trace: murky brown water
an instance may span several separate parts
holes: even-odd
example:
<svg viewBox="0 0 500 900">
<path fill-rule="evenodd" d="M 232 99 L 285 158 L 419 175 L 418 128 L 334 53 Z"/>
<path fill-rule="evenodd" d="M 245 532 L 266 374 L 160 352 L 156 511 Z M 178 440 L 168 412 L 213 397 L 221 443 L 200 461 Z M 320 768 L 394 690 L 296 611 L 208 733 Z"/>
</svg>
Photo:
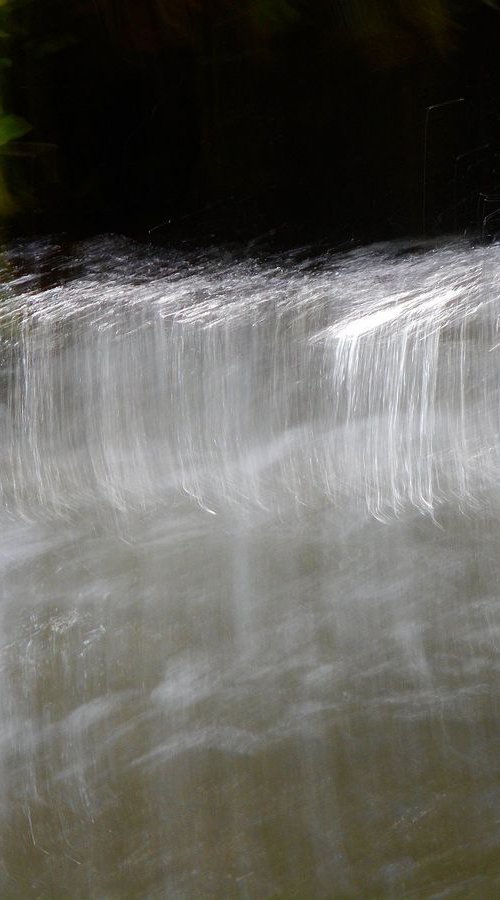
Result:
<svg viewBox="0 0 500 900">
<path fill-rule="evenodd" d="M 78 248 L 78 270 L 42 289 L 37 272 L 23 279 L 11 269 L 2 304 L 0 583 L 0 891 L 2 898 L 180 898 L 495 897 L 500 891 L 500 445 L 499 364 L 500 264 L 497 250 L 451 246 L 420 257 L 394 259 L 394 247 L 382 247 L 308 265 L 289 259 L 264 264 L 158 256 L 112 238 Z M 29 259 L 46 252 L 39 246 L 22 250 Z"/>
</svg>

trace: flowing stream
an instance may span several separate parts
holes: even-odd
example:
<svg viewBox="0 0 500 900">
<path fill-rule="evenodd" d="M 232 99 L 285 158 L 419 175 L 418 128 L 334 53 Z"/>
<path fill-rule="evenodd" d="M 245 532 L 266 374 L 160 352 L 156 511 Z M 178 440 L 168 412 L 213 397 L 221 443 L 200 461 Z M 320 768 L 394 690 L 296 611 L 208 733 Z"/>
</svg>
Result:
<svg viewBox="0 0 500 900">
<path fill-rule="evenodd" d="M 0 896 L 8 898 L 142 898 L 276 900 L 280 898 L 491 898 L 500 894 L 500 249 L 452 242 L 416 250 L 395 243 L 310 259 L 304 253 L 258 260 L 153 250 L 119 238 L 106 237 L 74 247 L 66 258 L 49 242 L 13 246 L 3 254 L 0 313 Z"/>
</svg>

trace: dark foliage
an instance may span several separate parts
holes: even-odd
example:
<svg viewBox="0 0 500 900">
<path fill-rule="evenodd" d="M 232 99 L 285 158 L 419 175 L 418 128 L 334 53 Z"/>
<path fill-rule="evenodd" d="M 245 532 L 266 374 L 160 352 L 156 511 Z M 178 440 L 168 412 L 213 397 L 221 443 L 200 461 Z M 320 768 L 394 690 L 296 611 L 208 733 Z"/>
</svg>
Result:
<svg viewBox="0 0 500 900">
<path fill-rule="evenodd" d="M 361 240 L 410 233 L 489 228 L 496 217 L 500 144 L 500 16 L 493 3 L 422 0 L 246 0 L 237 5 L 227 0 L 49 0 L 4 0 L 0 7 L 3 54 L 3 140 L 0 121 L 4 216 L 17 230 L 120 231 L 170 238 L 267 239 L 299 240 L 302 234 Z"/>
</svg>

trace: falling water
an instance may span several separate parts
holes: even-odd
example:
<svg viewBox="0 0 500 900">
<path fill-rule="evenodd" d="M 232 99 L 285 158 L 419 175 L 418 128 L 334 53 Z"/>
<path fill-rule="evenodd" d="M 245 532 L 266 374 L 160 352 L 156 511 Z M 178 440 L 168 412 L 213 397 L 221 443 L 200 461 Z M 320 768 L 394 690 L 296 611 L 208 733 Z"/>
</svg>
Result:
<svg viewBox="0 0 500 900">
<path fill-rule="evenodd" d="M 0 315 L 0 890 L 2 898 L 279 898 L 495 896 L 500 884 L 500 250 L 453 243 L 412 254 L 396 243 L 312 260 L 300 254 L 263 261 L 157 252 L 115 237 L 77 246 L 62 270 L 53 249 L 42 244 L 12 247 L 4 257 Z"/>
</svg>

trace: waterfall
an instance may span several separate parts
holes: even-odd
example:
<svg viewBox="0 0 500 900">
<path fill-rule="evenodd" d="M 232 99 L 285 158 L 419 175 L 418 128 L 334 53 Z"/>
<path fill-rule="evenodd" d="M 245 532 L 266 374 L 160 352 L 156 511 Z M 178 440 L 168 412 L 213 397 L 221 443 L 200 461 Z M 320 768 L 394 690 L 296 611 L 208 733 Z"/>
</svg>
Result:
<svg viewBox="0 0 500 900">
<path fill-rule="evenodd" d="M 492 895 L 498 882 L 500 562 L 497 548 L 500 507 L 500 257 L 498 249 L 453 241 L 412 251 L 400 242 L 314 257 L 305 252 L 254 260 L 215 250 L 202 254 L 144 248 L 120 237 L 105 237 L 78 245 L 60 271 L 52 247 L 39 243 L 13 245 L 5 253 L 0 301 L 0 862 L 2 897 L 231 897 L 441 896 L 451 886 L 472 896 Z"/>
</svg>

